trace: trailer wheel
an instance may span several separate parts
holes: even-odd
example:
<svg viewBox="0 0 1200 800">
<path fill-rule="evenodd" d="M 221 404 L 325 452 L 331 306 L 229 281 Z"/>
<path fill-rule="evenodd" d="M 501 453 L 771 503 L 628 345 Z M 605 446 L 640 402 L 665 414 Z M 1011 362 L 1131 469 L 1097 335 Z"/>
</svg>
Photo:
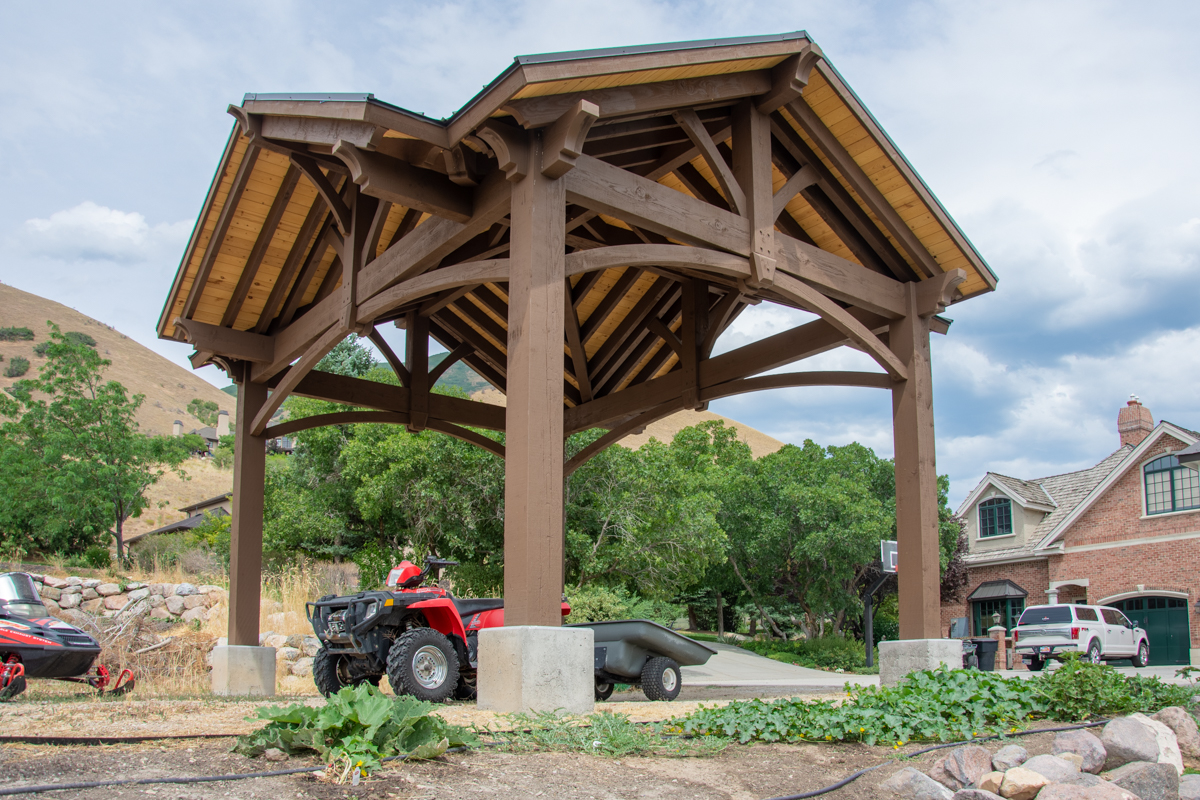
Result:
<svg viewBox="0 0 1200 800">
<path fill-rule="evenodd" d="M 317 688 L 326 698 L 336 693 L 346 686 L 355 685 L 368 682 L 377 687 L 382 677 L 381 675 L 355 673 L 351 668 L 349 658 L 332 654 L 322 646 L 314 658 L 312 675 Z"/>
<path fill-rule="evenodd" d="M 613 693 L 615 688 L 614 684 L 602 681 L 597 677 L 595 684 L 595 701 L 606 701 Z"/>
<path fill-rule="evenodd" d="M 430 628 L 417 628 L 406 632 L 396 639 L 388 654 L 387 673 L 394 692 L 398 694 L 409 694 L 423 701 L 437 703 L 443 702 L 452 695 L 459 682 L 459 665 L 458 658 L 449 640 L 442 633 Z"/>
<path fill-rule="evenodd" d="M 663 700 L 670 701 L 677 697 L 681 689 L 681 678 L 679 666 L 674 660 L 664 657 L 653 657 L 646 662 L 641 675 L 641 684 L 644 694 L 652 701 Z"/>
</svg>

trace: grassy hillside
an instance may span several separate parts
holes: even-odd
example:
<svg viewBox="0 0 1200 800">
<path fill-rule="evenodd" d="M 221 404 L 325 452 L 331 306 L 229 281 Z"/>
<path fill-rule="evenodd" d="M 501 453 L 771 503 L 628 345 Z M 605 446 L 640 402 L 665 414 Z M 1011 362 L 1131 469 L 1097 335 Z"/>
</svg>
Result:
<svg viewBox="0 0 1200 800">
<path fill-rule="evenodd" d="M 171 434 L 174 419 L 183 422 L 185 432 L 201 427 L 205 424 L 186 412 L 188 403 L 195 398 L 216 403 L 220 409 L 235 415 L 235 399 L 202 379 L 189 370 L 172 362 L 99 321 L 56 302 L 0 284 L 0 327 L 23 327 L 34 331 L 33 341 L 0 341 L 0 388 L 7 388 L 20 378 L 3 377 L 4 370 L 16 356 L 27 358 L 31 365 L 25 378 L 35 377 L 44 360 L 33 351 L 37 345 L 48 340 L 47 320 L 55 322 L 63 332 L 77 331 L 95 339 L 97 352 L 112 362 L 106 373 L 106 378 L 121 382 L 131 394 L 142 394 L 146 397 L 137 417 L 142 432 L 148 434 Z"/>
<path fill-rule="evenodd" d="M 145 493 L 151 504 L 139 518 L 127 520 L 124 530 L 126 537 L 154 529 L 183 518 L 177 509 L 232 491 L 232 469 L 218 469 L 210 459 L 191 458 L 183 465 L 188 478 L 184 480 L 174 473 L 168 472 Z"/>
</svg>

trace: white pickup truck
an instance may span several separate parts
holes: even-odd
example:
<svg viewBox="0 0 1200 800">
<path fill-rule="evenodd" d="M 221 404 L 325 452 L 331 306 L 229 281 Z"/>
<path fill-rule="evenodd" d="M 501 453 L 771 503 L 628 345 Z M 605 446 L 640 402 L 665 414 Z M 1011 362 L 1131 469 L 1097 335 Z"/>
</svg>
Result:
<svg viewBox="0 0 1200 800">
<path fill-rule="evenodd" d="M 1145 667 L 1150 659 L 1147 633 L 1133 623 L 1119 610 L 1107 607 L 1065 604 L 1027 607 L 1013 632 L 1013 648 L 1033 672 L 1041 670 L 1049 659 L 1061 660 L 1062 653 L 1079 652 L 1090 662 L 1130 659 L 1135 667 Z"/>
</svg>

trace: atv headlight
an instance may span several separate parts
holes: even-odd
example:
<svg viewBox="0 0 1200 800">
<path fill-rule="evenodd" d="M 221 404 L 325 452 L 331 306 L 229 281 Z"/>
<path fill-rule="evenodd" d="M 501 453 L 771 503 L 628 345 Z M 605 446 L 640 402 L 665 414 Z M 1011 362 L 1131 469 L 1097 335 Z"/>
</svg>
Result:
<svg viewBox="0 0 1200 800">
<path fill-rule="evenodd" d="M 378 601 L 372 601 L 367 607 L 364 616 L 364 620 L 373 618 L 377 613 L 379 609 L 379 605 Z"/>
</svg>

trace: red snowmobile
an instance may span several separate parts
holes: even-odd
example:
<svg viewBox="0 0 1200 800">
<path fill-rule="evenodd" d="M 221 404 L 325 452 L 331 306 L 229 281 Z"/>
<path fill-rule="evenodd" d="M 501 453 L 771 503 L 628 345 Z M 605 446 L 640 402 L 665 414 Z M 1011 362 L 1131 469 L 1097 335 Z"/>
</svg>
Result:
<svg viewBox="0 0 1200 800">
<path fill-rule="evenodd" d="M 27 678 L 47 678 L 88 684 L 102 692 L 121 694 L 133 688 L 134 681 L 131 670 L 123 670 L 114 682 L 105 666 L 91 667 L 102 649 L 95 639 L 79 629 L 51 616 L 39 596 L 31 576 L 21 572 L 0 573 L 0 700 L 12 698 L 26 690 Z"/>
<path fill-rule="evenodd" d="M 503 598 L 459 599 L 437 585 L 422 586 L 432 570 L 435 582 L 442 567 L 457 565 L 455 561 L 427 558 L 423 570 L 406 559 L 389 572 L 385 589 L 344 596 L 329 595 L 307 605 L 307 615 L 322 646 L 315 657 L 313 669 L 314 684 L 327 697 L 345 686 L 368 682 L 377 685 L 386 673 L 396 694 L 406 693 L 429 702 L 442 702 L 449 698 L 468 699 L 475 697 L 479 629 L 503 626 Z M 570 614 L 570 604 L 562 602 L 562 616 Z"/>
</svg>

